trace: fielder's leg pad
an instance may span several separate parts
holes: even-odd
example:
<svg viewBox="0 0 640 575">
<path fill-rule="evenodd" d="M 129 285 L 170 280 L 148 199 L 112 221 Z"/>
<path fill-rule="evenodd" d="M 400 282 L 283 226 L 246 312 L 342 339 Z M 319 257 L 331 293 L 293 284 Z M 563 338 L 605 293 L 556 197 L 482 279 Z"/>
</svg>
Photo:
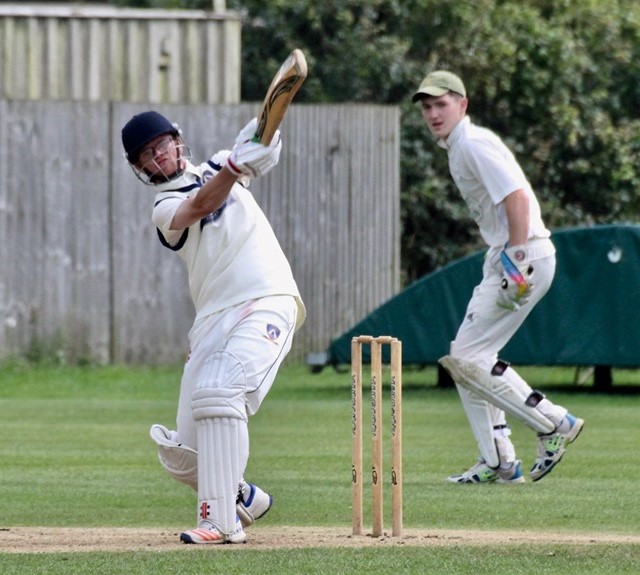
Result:
<svg viewBox="0 0 640 575">
<path fill-rule="evenodd" d="M 175 479 L 197 490 L 197 452 L 190 448 L 174 441 L 175 432 L 170 431 L 165 427 L 156 423 L 150 430 L 150 437 L 156 443 L 159 461 L 166 471 Z"/>
<path fill-rule="evenodd" d="M 463 387 L 472 391 L 524 423 L 539 433 L 547 434 L 552 432 L 556 427 L 553 422 L 535 408 L 527 404 L 528 395 L 524 396 L 520 391 L 520 386 L 512 385 L 512 377 L 517 377 L 516 372 L 505 367 L 500 375 L 493 375 L 471 362 L 461 358 L 448 355 L 437 360 L 449 373 L 456 383 Z"/>
<path fill-rule="evenodd" d="M 461 401 L 474 436 L 478 444 L 478 447 L 482 458 L 488 467 L 495 469 L 500 465 L 500 455 L 495 440 L 493 430 L 493 422 L 491 414 L 491 406 L 488 401 L 465 387 L 458 385 L 457 388 Z"/>
</svg>

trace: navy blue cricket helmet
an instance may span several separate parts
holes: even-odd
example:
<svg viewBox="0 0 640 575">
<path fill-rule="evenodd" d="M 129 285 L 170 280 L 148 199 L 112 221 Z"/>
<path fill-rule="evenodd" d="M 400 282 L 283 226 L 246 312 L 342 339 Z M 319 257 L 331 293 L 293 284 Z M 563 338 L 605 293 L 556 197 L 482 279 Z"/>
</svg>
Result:
<svg viewBox="0 0 640 575">
<path fill-rule="evenodd" d="M 146 144 L 158 136 L 165 134 L 180 135 L 179 129 L 165 117 L 156 111 L 148 111 L 133 116 L 122 129 L 122 142 L 126 153 L 127 159 L 131 162 L 136 162 L 140 151 Z"/>
</svg>

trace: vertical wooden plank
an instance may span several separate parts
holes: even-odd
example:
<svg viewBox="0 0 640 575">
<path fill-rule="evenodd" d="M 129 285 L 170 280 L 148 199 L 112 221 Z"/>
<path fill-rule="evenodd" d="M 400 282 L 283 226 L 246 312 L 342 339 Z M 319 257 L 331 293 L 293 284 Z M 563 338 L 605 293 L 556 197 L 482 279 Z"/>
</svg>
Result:
<svg viewBox="0 0 640 575">
<path fill-rule="evenodd" d="M 199 26 L 194 22 L 187 21 L 183 23 L 184 35 L 183 39 L 184 43 L 184 49 L 181 58 L 182 62 L 183 86 L 184 93 L 182 97 L 182 102 L 194 104 L 199 102 L 203 102 L 205 91 L 199 89 L 199 84 L 204 84 L 206 80 L 201 82 L 200 79 L 210 74 L 210 70 L 202 67 L 203 51 L 205 47 L 204 36 L 206 30 Z"/>
<path fill-rule="evenodd" d="M 13 312 L 14 297 L 10 284 L 10 277 L 13 267 L 13 255 L 7 248 L 10 244 L 9 226 L 11 205 L 12 201 L 9 183 L 9 176 L 10 170 L 0 170 L 0 304 L 0 358 L 17 352 L 19 345 L 16 340 L 17 334 L 17 321 Z M 4 166 L 9 166 L 9 149 L 7 133 L 7 123 L 8 105 L 6 101 L 0 100 L 0 163 Z M 0 20 L 0 30 L 4 26 Z"/>
<path fill-rule="evenodd" d="M 165 61 L 165 67 L 163 71 L 164 79 L 167 86 L 166 93 L 167 95 L 164 101 L 176 104 L 186 102 L 186 81 L 185 74 L 187 69 L 184 65 L 185 60 L 183 43 L 186 39 L 184 35 L 186 31 L 185 23 L 182 21 L 175 21 L 166 23 L 166 28 L 162 46 L 163 54 Z"/>
<path fill-rule="evenodd" d="M 87 33 L 82 48 L 84 56 L 87 78 L 87 86 L 85 99 L 92 101 L 97 101 L 104 97 L 105 94 L 109 94 L 108 86 L 105 82 L 108 78 L 108 74 L 105 73 L 106 52 L 111 48 L 106 44 L 103 23 L 99 19 L 92 18 L 84 23 Z"/>
<path fill-rule="evenodd" d="M 47 91 L 49 98 L 54 100 L 63 98 L 60 88 L 62 75 L 60 68 L 60 59 L 58 36 L 58 20 L 49 18 L 45 20 L 44 32 L 45 56 L 45 64 L 43 72 L 45 76 L 44 82 L 47 87 Z"/>
<path fill-rule="evenodd" d="M 69 66 L 70 76 L 69 80 L 70 88 L 70 97 L 74 100 L 80 100 L 84 98 L 85 92 L 85 66 L 83 40 L 83 32 L 82 21 L 72 18 L 69 22 Z"/>
<path fill-rule="evenodd" d="M 45 167 L 34 163 L 34 158 L 44 158 L 45 143 L 40 135 L 39 111 L 30 103 L 12 102 L 7 105 L 4 118 L 7 141 L 7 179 L 8 193 L 7 244 L 3 246 L 4 256 L 10 263 L 7 280 L 12 319 L 15 325 L 17 343 L 22 351 L 32 350 L 34 342 L 42 341 L 42 329 L 44 318 L 43 304 L 45 281 L 43 255 L 45 220 L 45 211 L 42 207 Z"/>
<path fill-rule="evenodd" d="M 27 36 L 27 41 L 29 48 L 27 56 L 26 66 L 22 72 L 26 75 L 27 91 L 27 99 L 34 99 L 38 97 L 42 94 L 49 96 L 48 92 L 42 82 L 44 72 L 43 63 L 45 61 L 44 54 L 42 47 L 42 31 L 37 20 L 33 18 L 28 20 L 26 32 Z"/>
<path fill-rule="evenodd" d="M 214 27 L 217 35 L 225 50 L 220 50 L 218 58 L 210 63 L 215 65 L 217 70 L 223 71 L 219 81 L 222 87 L 220 100 L 215 100 L 225 104 L 240 102 L 241 74 L 241 28 L 235 20 L 224 20 L 215 22 Z"/>
<path fill-rule="evenodd" d="M 149 81 L 145 66 L 147 65 L 148 59 L 149 42 L 148 41 L 149 30 L 147 26 L 143 26 L 141 21 L 132 20 L 124 23 L 127 30 L 127 42 L 126 51 L 127 59 L 125 67 L 126 78 L 125 89 L 129 101 L 134 102 L 144 101 L 147 93 Z"/>
<path fill-rule="evenodd" d="M 108 21 L 106 33 L 106 42 L 108 48 L 106 62 L 109 88 L 108 92 L 113 101 L 121 101 L 125 99 L 125 58 L 124 53 L 126 49 L 125 44 L 125 39 L 126 23 L 112 19 Z"/>
<path fill-rule="evenodd" d="M 215 63 L 224 62 L 224 45 L 221 38 L 218 26 L 211 22 L 206 28 L 206 42 L 205 61 L 208 63 L 203 71 L 203 76 L 205 80 L 206 92 L 205 102 L 211 104 L 216 103 L 220 103 L 224 104 L 229 102 L 223 96 L 222 86 L 223 80 L 226 74 L 219 75 L 213 72 L 218 67 Z"/>
</svg>

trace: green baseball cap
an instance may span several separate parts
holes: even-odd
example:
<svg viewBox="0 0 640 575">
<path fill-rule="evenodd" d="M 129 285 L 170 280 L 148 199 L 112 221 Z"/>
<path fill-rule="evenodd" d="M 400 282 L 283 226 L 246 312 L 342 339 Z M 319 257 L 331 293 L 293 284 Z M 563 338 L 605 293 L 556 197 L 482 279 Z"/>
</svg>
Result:
<svg viewBox="0 0 640 575">
<path fill-rule="evenodd" d="M 425 96 L 432 96 L 439 97 L 451 91 L 466 97 L 466 89 L 461 79 L 456 75 L 447 71 L 434 71 L 426 76 L 421 83 L 419 88 L 412 98 L 413 103 Z"/>
</svg>

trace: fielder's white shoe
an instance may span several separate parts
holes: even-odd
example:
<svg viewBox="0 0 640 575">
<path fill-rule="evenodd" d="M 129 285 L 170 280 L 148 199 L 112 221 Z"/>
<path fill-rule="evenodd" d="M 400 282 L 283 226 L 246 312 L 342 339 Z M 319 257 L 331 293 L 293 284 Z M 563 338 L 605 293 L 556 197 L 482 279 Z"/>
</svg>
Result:
<svg viewBox="0 0 640 575">
<path fill-rule="evenodd" d="M 230 534 L 222 534 L 215 525 L 207 520 L 201 521 L 197 528 L 183 532 L 180 536 L 180 540 L 187 544 L 237 544 L 246 542 L 246 536 L 239 518 L 237 516 L 235 530 Z"/>
<path fill-rule="evenodd" d="M 243 527 L 247 527 L 253 524 L 254 521 L 264 516 L 269 510 L 273 503 L 273 498 L 257 486 L 243 481 L 240 485 L 236 502 L 236 510 Z"/>
<path fill-rule="evenodd" d="M 484 459 L 480 458 L 476 464 L 462 474 L 453 475 L 448 477 L 447 481 L 460 484 L 489 483 L 514 484 L 523 483 L 525 479 L 522 473 L 521 464 L 521 460 L 516 460 L 509 469 L 504 469 L 500 468 L 496 469 L 490 468 L 487 464 Z"/>
<path fill-rule="evenodd" d="M 533 481 L 537 481 L 543 478 L 547 474 L 559 463 L 563 456 L 568 445 L 575 441 L 582 430 L 584 425 L 584 420 L 567 413 L 559 426 L 553 433 L 545 435 L 538 435 L 538 448 L 537 457 L 533 466 L 530 471 L 530 475 Z"/>
</svg>

